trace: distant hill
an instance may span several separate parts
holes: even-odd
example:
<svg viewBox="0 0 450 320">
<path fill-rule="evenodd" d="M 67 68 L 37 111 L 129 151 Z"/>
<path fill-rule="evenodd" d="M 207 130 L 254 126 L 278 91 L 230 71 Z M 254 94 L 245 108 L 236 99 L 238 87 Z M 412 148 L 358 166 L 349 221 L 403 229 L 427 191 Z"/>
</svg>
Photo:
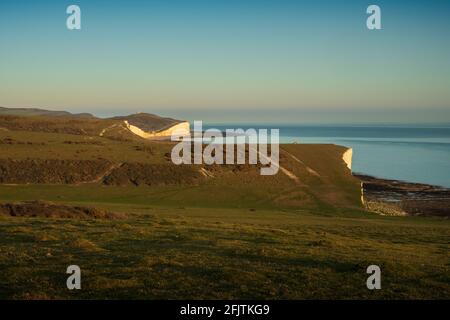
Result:
<svg viewBox="0 0 450 320">
<path fill-rule="evenodd" d="M 125 116 L 120 116 L 109 118 L 99 118 L 87 113 L 74 114 L 64 111 L 55 111 L 33 108 L 8 108 L 0 107 L 0 130 L 64 133 L 71 134 L 106 137 L 116 140 L 128 140 L 141 139 L 142 135 L 137 134 L 130 130 L 130 125 L 139 128 L 143 132 L 160 132 L 181 123 L 185 123 L 189 126 L 187 122 L 174 119 L 161 117 L 153 114 L 141 113 Z"/>
<path fill-rule="evenodd" d="M 0 115 L 28 116 L 36 116 L 59 117 L 65 117 L 88 118 L 96 118 L 92 114 L 88 113 L 73 114 L 69 112 L 63 111 L 54 111 L 35 108 L 10 108 L 0 107 Z"/>
<path fill-rule="evenodd" d="M 126 121 L 130 124 L 140 128 L 142 130 L 149 132 L 163 130 L 176 124 L 182 122 L 182 121 L 170 118 L 166 118 L 158 116 L 153 114 L 143 113 L 140 113 L 127 116 L 121 116 L 110 118 L 113 120 L 117 120 Z"/>
</svg>

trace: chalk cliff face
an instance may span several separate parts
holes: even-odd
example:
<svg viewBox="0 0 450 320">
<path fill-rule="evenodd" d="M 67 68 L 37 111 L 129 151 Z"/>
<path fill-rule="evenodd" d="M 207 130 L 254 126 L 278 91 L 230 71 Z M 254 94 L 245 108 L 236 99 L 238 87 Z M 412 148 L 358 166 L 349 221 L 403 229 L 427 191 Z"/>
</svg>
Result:
<svg viewBox="0 0 450 320">
<path fill-rule="evenodd" d="M 130 124 L 125 120 L 124 122 L 128 129 L 135 134 L 143 138 L 148 139 L 160 138 L 169 137 L 174 133 L 177 135 L 186 135 L 186 136 L 190 135 L 190 126 L 189 122 L 181 122 L 171 126 L 163 130 L 150 132 L 145 131 L 138 127 Z"/>
<path fill-rule="evenodd" d="M 353 151 L 351 147 L 344 152 L 343 157 L 342 157 L 347 166 L 351 171 L 352 169 L 352 159 Z"/>
</svg>

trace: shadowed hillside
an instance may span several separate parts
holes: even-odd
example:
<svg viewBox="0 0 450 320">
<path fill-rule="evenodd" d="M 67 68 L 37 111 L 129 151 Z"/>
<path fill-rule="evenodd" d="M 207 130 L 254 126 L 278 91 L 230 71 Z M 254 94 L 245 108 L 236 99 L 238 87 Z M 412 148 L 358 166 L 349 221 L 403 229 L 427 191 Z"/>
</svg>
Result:
<svg viewBox="0 0 450 320">
<path fill-rule="evenodd" d="M 142 140 L 114 140 L 98 135 L 87 136 L 86 133 L 93 132 L 83 121 L 86 134 L 73 134 L 49 132 L 0 131 L 0 143 L 2 150 L 0 157 L 0 184 L 55 184 L 80 186 L 90 184 L 109 186 L 146 186 L 150 187 L 175 186 L 179 188 L 176 197 L 190 203 L 206 200 L 225 204 L 228 198 L 232 203 L 244 206 L 266 206 L 294 208 L 329 208 L 360 207 L 359 181 L 352 176 L 342 158 L 345 148 L 332 145 L 282 145 L 280 149 L 280 164 L 283 169 L 274 176 L 260 176 L 261 165 L 177 165 L 172 163 L 170 155 L 174 142 L 153 142 Z M 63 120 L 68 122 L 56 122 L 64 132 L 64 125 L 79 120 Z M 164 199 L 169 202 L 175 199 L 169 196 Z M 240 199 L 241 195 L 245 195 L 247 199 Z M 72 125 L 69 130 L 76 130 Z"/>
</svg>

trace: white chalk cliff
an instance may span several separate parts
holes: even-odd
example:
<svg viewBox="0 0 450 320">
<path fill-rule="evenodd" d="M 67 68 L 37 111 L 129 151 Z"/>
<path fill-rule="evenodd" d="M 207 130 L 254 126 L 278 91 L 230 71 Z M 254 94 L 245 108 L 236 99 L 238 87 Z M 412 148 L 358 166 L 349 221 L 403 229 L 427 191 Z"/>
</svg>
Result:
<svg viewBox="0 0 450 320">
<path fill-rule="evenodd" d="M 145 131 L 136 126 L 129 124 L 129 122 L 125 120 L 124 122 L 127 128 L 133 133 L 145 139 L 149 139 L 169 137 L 173 134 L 180 135 L 180 136 L 185 135 L 187 136 L 190 135 L 190 126 L 189 122 L 181 122 L 162 130 L 150 132 Z"/>
<path fill-rule="evenodd" d="M 353 152 L 352 148 L 348 148 L 343 154 L 342 158 L 343 160 L 346 164 L 349 169 L 352 170 L 352 158 Z"/>
</svg>

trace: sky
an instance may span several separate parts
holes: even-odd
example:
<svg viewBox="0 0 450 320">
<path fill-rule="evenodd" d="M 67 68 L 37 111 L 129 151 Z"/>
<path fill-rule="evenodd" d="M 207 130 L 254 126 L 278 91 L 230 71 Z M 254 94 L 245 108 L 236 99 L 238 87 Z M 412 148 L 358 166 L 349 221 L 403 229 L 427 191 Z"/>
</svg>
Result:
<svg viewBox="0 0 450 320">
<path fill-rule="evenodd" d="M 64 1 L 0 0 L 0 107 L 34 107 L 75 112 L 89 112 L 102 116 L 139 112 L 148 112 L 182 119 L 212 122 L 329 123 L 389 123 L 450 122 L 450 0 L 371 1 L 203 0 L 162 0 L 158 1 L 118 0 L 113 1 L 79 0 Z M 366 26 L 367 8 L 371 3 L 381 7 L 382 30 L 368 30 Z M 81 30 L 68 30 L 66 26 L 66 7 L 76 3 L 81 9 Z"/>
</svg>

